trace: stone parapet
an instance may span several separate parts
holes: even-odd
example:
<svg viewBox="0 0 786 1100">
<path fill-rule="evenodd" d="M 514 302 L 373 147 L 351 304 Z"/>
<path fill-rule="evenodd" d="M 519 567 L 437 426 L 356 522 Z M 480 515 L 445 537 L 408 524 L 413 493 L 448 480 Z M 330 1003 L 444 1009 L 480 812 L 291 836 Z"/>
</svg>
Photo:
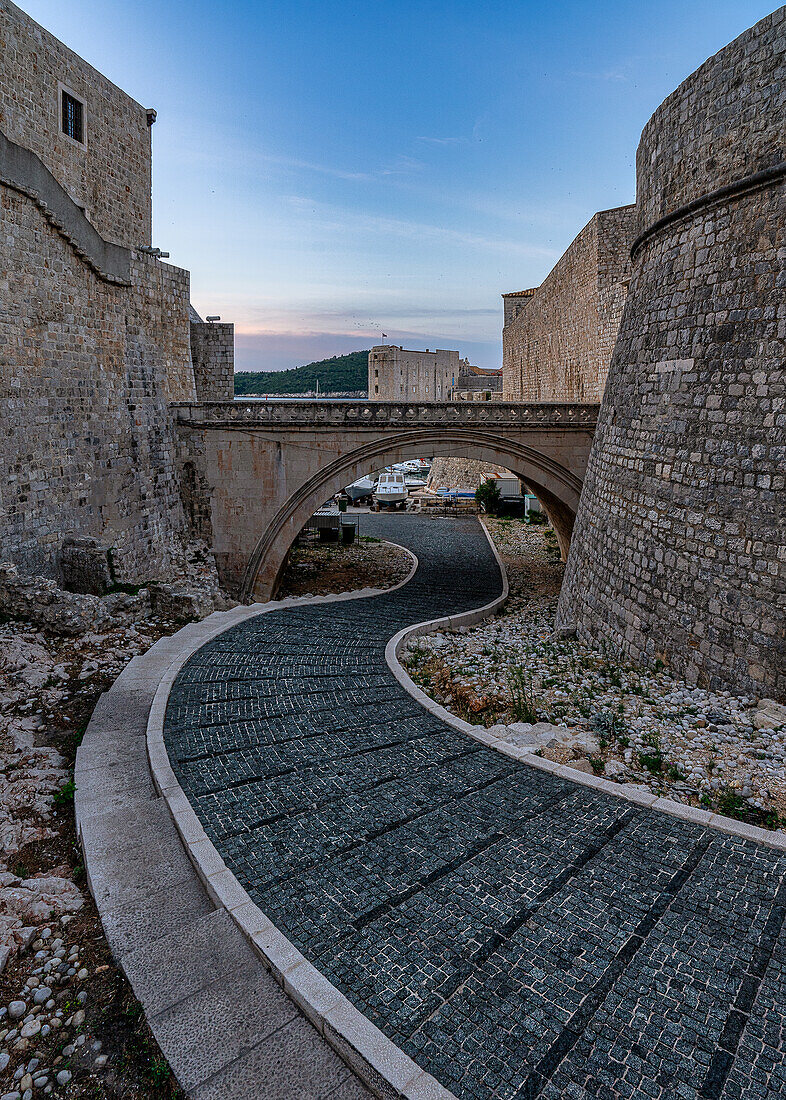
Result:
<svg viewBox="0 0 786 1100">
<path fill-rule="evenodd" d="M 331 401 L 288 402 L 284 401 L 235 401 L 203 404 L 176 404 L 171 409 L 180 424 L 203 427 L 262 426 L 267 424 L 284 427 L 301 427 L 311 430 L 325 427 L 330 429 L 344 425 L 401 426 L 469 426 L 484 425 L 521 427 L 530 424 L 541 427 L 545 425 L 594 428 L 599 408 L 598 403 L 547 403 L 529 404 L 514 402 L 420 403 Z"/>
</svg>

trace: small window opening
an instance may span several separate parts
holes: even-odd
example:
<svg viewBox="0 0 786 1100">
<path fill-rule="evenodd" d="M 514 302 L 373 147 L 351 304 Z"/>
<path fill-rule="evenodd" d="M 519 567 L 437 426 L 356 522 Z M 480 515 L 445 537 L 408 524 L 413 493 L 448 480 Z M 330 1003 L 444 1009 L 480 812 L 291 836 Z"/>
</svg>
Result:
<svg viewBox="0 0 786 1100">
<path fill-rule="evenodd" d="M 61 105 L 61 120 L 62 132 L 74 141 L 84 144 L 84 103 L 63 89 Z"/>
</svg>

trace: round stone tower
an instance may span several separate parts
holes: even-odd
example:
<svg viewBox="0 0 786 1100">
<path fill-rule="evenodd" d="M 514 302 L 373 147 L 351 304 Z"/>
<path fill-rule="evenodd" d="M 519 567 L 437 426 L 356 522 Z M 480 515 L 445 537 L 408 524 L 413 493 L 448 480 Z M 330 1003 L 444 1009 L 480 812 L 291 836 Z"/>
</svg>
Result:
<svg viewBox="0 0 786 1100">
<path fill-rule="evenodd" d="M 637 236 L 632 249 L 633 271 L 573 537 L 559 611 L 561 625 L 575 624 L 581 636 L 607 640 L 633 659 L 662 660 L 690 681 L 768 695 L 786 695 L 786 188 L 786 8 L 779 8 L 706 62 L 663 103 L 645 127 L 637 153 Z"/>
</svg>

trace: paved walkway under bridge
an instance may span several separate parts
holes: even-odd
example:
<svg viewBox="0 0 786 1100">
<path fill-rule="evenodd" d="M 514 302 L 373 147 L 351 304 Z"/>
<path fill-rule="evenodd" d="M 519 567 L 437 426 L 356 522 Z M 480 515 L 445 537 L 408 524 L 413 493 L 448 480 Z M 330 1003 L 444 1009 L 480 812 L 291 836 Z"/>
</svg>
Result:
<svg viewBox="0 0 786 1100">
<path fill-rule="evenodd" d="M 387 640 L 405 625 L 486 604 L 500 592 L 499 570 L 476 520 L 370 517 L 367 527 L 413 549 L 421 563 L 410 583 L 386 596 L 310 607 L 303 605 L 249 619 L 201 648 L 181 671 L 170 696 L 165 739 L 175 773 L 211 839 L 254 901 L 336 987 L 419 1064 L 460 1098 L 571 1097 L 755 1098 L 784 1096 L 784 933 L 786 856 L 773 849 L 688 823 L 534 770 L 475 742 L 424 711 L 395 680 L 383 659 Z"/>
</svg>

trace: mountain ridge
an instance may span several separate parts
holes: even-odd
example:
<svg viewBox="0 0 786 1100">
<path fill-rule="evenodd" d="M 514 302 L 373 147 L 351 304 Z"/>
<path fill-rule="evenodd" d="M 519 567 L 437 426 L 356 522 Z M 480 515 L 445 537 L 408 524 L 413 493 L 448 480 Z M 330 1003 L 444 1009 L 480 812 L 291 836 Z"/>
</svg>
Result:
<svg viewBox="0 0 786 1100">
<path fill-rule="evenodd" d="M 283 371 L 250 371 L 236 372 L 234 376 L 235 384 L 234 392 L 237 396 L 260 394 L 282 395 L 315 392 L 318 381 L 320 393 L 366 392 L 368 375 L 368 349 L 328 358 Z"/>
</svg>

